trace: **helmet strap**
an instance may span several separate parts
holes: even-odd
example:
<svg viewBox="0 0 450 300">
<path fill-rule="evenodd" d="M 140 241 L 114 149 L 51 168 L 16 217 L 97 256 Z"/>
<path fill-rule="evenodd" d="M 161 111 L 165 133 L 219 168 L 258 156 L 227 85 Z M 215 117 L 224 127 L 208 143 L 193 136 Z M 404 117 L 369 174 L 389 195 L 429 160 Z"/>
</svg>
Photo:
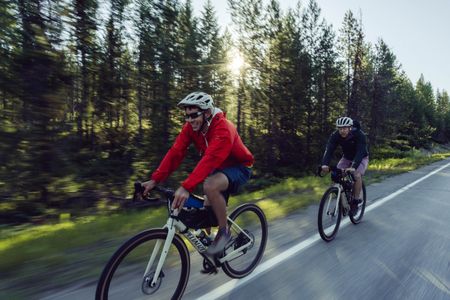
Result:
<svg viewBox="0 0 450 300">
<path fill-rule="evenodd" d="M 201 132 L 204 134 L 206 134 L 208 130 L 211 123 L 212 115 L 212 114 L 208 117 L 205 116 L 205 114 L 202 115 L 203 119 L 203 123 L 201 128 Z"/>
</svg>

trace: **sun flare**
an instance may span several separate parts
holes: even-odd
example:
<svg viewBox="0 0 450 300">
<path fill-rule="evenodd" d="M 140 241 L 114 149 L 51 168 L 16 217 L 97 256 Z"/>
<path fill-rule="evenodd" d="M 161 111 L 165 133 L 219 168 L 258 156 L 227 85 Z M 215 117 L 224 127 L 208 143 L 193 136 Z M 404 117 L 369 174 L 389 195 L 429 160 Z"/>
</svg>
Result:
<svg viewBox="0 0 450 300">
<path fill-rule="evenodd" d="M 242 55 L 236 50 L 231 53 L 231 55 L 228 66 L 230 70 L 234 75 L 238 75 L 245 64 L 245 61 Z"/>
</svg>

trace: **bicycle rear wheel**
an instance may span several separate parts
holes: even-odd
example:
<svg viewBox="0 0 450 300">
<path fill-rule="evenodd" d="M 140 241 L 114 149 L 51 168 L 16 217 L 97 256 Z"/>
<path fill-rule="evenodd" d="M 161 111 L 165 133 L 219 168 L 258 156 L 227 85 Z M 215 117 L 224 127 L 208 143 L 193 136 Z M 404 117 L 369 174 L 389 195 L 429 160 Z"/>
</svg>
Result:
<svg viewBox="0 0 450 300">
<path fill-rule="evenodd" d="M 350 219 L 352 223 L 356 225 L 356 224 L 360 223 L 364 214 L 365 209 L 366 205 L 366 189 L 364 184 L 363 182 L 360 197 L 357 197 L 362 200 L 362 202 L 358 204 L 358 210 L 356 214 L 352 215 L 350 213 Z"/>
<path fill-rule="evenodd" d="M 190 265 L 188 249 L 182 239 L 177 235 L 175 235 L 171 244 L 165 261 L 155 286 L 151 286 L 154 273 L 168 233 L 166 229 L 152 229 L 143 232 L 133 237 L 123 244 L 115 253 L 109 261 L 103 271 L 97 286 L 96 295 L 96 300 L 117 299 L 180 299 L 184 292 L 188 281 Z M 148 272 L 144 274 L 151 256 L 154 251 L 156 245 L 154 262 Z"/>
<path fill-rule="evenodd" d="M 327 242 L 332 241 L 335 237 L 338 231 L 341 219 L 341 206 L 338 197 L 339 192 L 338 188 L 333 186 L 328 189 L 324 194 L 320 202 L 319 208 L 318 219 L 318 227 L 319 233 L 322 239 Z"/>
<path fill-rule="evenodd" d="M 247 244 L 249 245 L 237 253 L 237 257 L 224 263 L 222 267 L 223 271 L 229 276 L 233 278 L 241 278 L 246 276 L 254 270 L 260 261 L 263 255 L 267 241 L 268 229 L 266 218 L 262 210 L 257 205 L 248 203 L 237 207 L 230 215 L 230 219 L 234 222 L 229 222 L 230 230 L 232 237 L 232 242 L 228 244 L 225 250 L 225 256 Z"/>
</svg>

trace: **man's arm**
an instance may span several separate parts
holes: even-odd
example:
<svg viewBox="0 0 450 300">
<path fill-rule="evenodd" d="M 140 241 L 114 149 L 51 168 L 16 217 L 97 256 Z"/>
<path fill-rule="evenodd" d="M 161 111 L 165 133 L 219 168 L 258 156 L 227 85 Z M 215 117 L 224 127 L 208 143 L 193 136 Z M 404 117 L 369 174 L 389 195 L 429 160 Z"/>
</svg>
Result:
<svg viewBox="0 0 450 300">
<path fill-rule="evenodd" d="M 191 142 L 191 138 L 189 134 L 189 128 L 190 124 L 186 123 L 177 137 L 174 143 L 165 156 L 156 170 L 152 175 L 151 179 L 158 183 L 167 179 L 171 173 L 177 169 L 186 155 L 187 150 Z"/>
</svg>

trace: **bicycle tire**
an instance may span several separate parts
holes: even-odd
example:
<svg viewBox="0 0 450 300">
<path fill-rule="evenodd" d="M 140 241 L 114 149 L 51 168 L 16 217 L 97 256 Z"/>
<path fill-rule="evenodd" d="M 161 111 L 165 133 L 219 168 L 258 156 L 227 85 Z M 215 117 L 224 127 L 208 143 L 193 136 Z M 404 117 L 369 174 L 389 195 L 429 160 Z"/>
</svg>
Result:
<svg viewBox="0 0 450 300">
<path fill-rule="evenodd" d="M 106 300 L 111 299 L 110 294 L 112 280 L 122 282 L 122 279 L 115 279 L 114 275 L 121 264 L 127 257 L 133 258 L 132 254 L 135 249 L 138 252 L 137 248 L 147 242 L 156 240 L 160 240 L 164 241 L 167 237 L 168 232 L 167 229 L 152 229 L 141 232 L 127 241 L 115 252 L 106 265 L 97 284 L 96 295 L 96 300 Z M 180 299 L 184 292 L 189 278 L 190 264 L 190 259 L 189 252 L 184 242 L 179 235 L 175 235 L 172 242 L 171 246 L 174 246 L 180 257 L 181 263 L 180 279 L 177 285 L 168 289 L 173 292 L 173 295 L 169 296 L 172 299 Z M 141 285 L 143 290 L 143 277 L 142 273 L 145 269 L 146 266 L 139 266 Z M 159 284 L 156 291 L 158 290 L 164 277 L 164 273 L 161 274 L 161 280 L 158 280 Z M 131 293 L 127 293 L 125 298 L 130 299 L 134 298 Z M 160 299 L 166 296 L 156 295 L 154 299 Z M 131 282 L 128 286 L 135 285 L 136 281 Z M 146 257 L 148 262 L 149 252 L 144 255 Z M 134 287 L 131 292 L 137 292 Z M 144 294 L 141 290 L 140 298 Z"/>
<path fill-rule="evenodd" d="M 236 263 L 236 260 L 223 262 L 222 268 L 225 274 L 232 278 L 243 278 L 252 272 L 260 262 L 264 253 L 267 241 L 268 229 L 267 221 L 264 213 L 257 205 L 250 203 L 246 203 L 236 208 L 229 216 L 231 220 L 235 221 L 240 227 L 254 237 L 254 243 L 257 239 L 260 242 L 256 249 L 251 249 L 257 244 L 255 243 L 243 251 L 241 256 L 247 263 L 250 251 L 256 254 L 254 258 L 249 263 L 249 265 L 240 270 L 231 263 Z M 246 225 L 245 222 L 240 223 L 238 217 L 248 212 L 253 213 L 259 221 L 258 228 L 261 232 L 257 232 L 257 228 L 254 228 L 250 225 Z M 233 237 L 233 243 L 228 248 L 228 250 L 232 250 L 235 248 L 239 247 L 239 234 L 237 237 Z M 233 225 L 229 222 L 229 223 L 233 235 Z M 226 255 L 227 250 L 225 250 Z"/>
<path fill-rule="evenodd" d="M 366 188 L 364 182 L 362 184 L 362 193 L 363 191 L 362 203 L 357 206 L 359 206 L 358 211 L 358 213 L 354 216 L 350 214 L 350 219 L 353 224 L 356 225 L 360 223 L 363 217 L 365 211 L 366 203 L 366 196 L 367 198 L 366 192 Z"/>
<path fill-rule="evenodd" d="M 333 186 L 325 191 L 320 202 L 318 216 L 318 230 L 321 237 L 324 241 L 328 242 L 332 241 L 335 237 L 338 231 L 340 225 L 341 217 L 342 206 L 340 202 L 337 198 L 339 191 L 337 187 Z M 329 206 L 327 202 L 332 200 L 332 196 L 336 203 L 332 204 L 332 210 L 335 211 L 333 205 L 338 205 L 337 212 L 337 216 L 334 212 L 331 216 Z M 330 218 L 330 223 L 335 225 L 326 226 L 324 218 L 324 210 L 329 210 L 325 214 L 326 218 Z M 331 232 L 328 232 L 330 228 L 331 228 Z"/>
</svg>

